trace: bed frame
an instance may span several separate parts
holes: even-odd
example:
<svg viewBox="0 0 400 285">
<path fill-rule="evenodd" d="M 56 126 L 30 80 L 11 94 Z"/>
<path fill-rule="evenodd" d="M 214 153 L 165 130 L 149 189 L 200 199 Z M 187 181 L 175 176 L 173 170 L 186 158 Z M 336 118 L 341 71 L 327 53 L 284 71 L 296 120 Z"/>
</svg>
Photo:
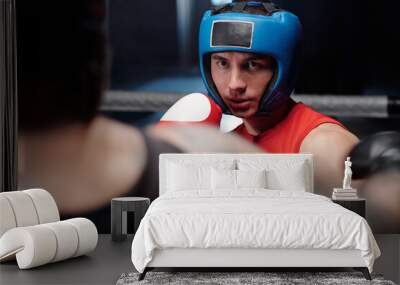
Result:
<svg viewBox="0 0 400 285">
<path fill-rule="evenodd" d="M 359 250 L 340 250 L 318 249 L 250 249 L 230 248 L 218 249 L 212 248 L 208 249 L 186 248 L 170 248 L 170 249 L 155 250 L 152 261 L 148 264 L 143 273 L 139 274 L 139 280 L 143 279 L 148 271 L 158 268 L 202 268 L 206 269 L 229 268 L 238 271 L 244 271 L 256 268 L 260 269 L 283 268 L 287 269 L 294 268 L 338 268 L 349 267 L 362 272 L 367 281 L 372 279 Z M 166 175 L 166 170 L 167 162 L 173 160 L 206 160 L 211 161 L 221 159 L 233 159 L 255 157 L 253 158 L 284 159 L 292 159 L 294 158 L 303 160 L 307 163 L 309 172 L 308 175 L 309 183 L 307 191 L 313 193 L 313 163 L 311 154 L 160 154 L 160 170 L 160 195 L 165 193 Z"/>
<path fill-rule="evenodd" d="M 367 281 L 372 279 L 359 250 L 330 250 L 308 249 L 239 249 L 235 248 L 229 249 L 192 249 L 170 248 L 172 249 L 156 250 L 152 260 L 148 265 L 143 273 L 140 274 L 139 280 L 143 279 L 148 271 L 158 268 L 204 268 L 212 270 L 212 268 L 233 268 L 238 271 L 254 270 L 254 268 L 262 269 L 283 268 L 290 270 L 290 268 L 328 268 L 349 267 L 362 272 Z"/>
</svg>

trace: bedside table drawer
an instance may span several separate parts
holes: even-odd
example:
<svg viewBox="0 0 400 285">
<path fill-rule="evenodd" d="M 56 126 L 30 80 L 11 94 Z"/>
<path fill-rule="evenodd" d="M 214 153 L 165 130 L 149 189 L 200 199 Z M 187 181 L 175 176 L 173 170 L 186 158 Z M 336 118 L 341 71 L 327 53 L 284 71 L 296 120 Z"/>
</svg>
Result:
<svg viewBox="0 0 400 285">
<path fill-rule="evenodd" d="M 350 210 L 356 213 L 364 218 L 366 217 L 366 200 L 364 199 L 358 199 L 356 200 L 332 200 L 333 202 L 338 204 L 345 208 Z"/>
</svg>

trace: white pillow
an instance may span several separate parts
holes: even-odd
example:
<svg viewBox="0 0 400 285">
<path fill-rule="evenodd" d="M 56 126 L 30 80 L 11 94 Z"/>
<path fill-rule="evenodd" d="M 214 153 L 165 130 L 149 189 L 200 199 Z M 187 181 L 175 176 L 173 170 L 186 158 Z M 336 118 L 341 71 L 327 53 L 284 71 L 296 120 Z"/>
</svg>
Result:
<svg viewBox="0 0 400 285">
<path fill-rule="evenodd" d="M 235 170 L 219 169 L 211 168 L 211 186 L 213 190 L 237 190 L 243 188 L 267 188 L 267 183 L 266 170 L 255 171 L 241 170 Z"/>
<path fill-rule="evenodd" d="M 229 190 L 235 190 L 236 188 L 236 170 L 224 169 L 220 169 L 212 168 L 211 171 L 211 188 L 214 190 L 222 189 Z"/>
<path fill-rule="evenodd" d="M 210 167 L 203 167 L 190 166 L 190 167 L 180 164 L 173 163 L 169 163 L 168 168 L 167 187 L 167 191 L 181 191 L 197 189 L 210 189 Z"/>
<path fill-rule="evenodd" d="M 236 175 L 237 187 L 238 189 L 243 188 L 267 188 L 267 172 L 264 168 L 264 170 L 236 170 Z"/>
<path fill-rule="evenodd" d="M 238 166 L 239 170 L 255 170 L 266 169 L 267 173 L 267 188 L 274 190 L 305 191 L 309 188 L 309 181 L 307 165 L 304 160 L 287 159 L 283 160 L 256 160 L 245 160 L 238 160 Z"/>
<path fill-rule="evenodd" d="M 306 191 L 307 187 L 308 181 L 306 174 L 307 174 L 304 161 L 303 163 L 294 164 L 290 171 L 281 171 L 277 169 L 268 170 L 267 172 L 268 188 L 273 189 L 279 190 L 298 191 Z"/>
<path fill-rule="evenodd" d="M 236 160 L 232 159 L 219 159 L 215 160 L 205 159 L 176 159 L 167 162 L 166 167 L 166 191 L 204 190 L 211 190 L 211 168 L 220 169 L 236 169 Z"/>
</svg>

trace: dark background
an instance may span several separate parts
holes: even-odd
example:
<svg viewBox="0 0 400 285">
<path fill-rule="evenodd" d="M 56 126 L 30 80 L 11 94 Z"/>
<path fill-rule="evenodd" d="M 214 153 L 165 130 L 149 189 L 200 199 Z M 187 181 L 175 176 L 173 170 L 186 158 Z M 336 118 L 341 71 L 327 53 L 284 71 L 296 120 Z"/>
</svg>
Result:
<svg viewBox="0 0 400 285">
<path fill-rule="evenodd" d="M 349 1 L 315 0 L 292 1 L 288 0 L 275 0 L 281 7 L 298 15 L 304 27 L 303 59 L 295 90 L 297 94 L 321 94 L 382 95 L 399 96 L 399 49 L 399 17 L 400 5 L 399 1 L 369 1 L 353 0 Z M 209 0 L 195 0 L 190 14 L 191 32 L 191 42 L 186 46 L 189 51 L 184 60 L 178 43 L 177 12 L 177 2 L 173 0 L 152 1 L 140 0 L 109 0 L 109 16 L 110 38 L 113 56 L 112 81 L 111 88 L 134 90 L 157 77 L 170 76 L 200 76 L 197 67 L 197 40 L 198 26 L 202 13 L 211 5 Z M 176 86 L 164 86 L 165 91 L 181 91 L 186 92 L 186 88 L 170 83 Z M 156 86 L 156 91 L 164 91 Z"/>
</svg>

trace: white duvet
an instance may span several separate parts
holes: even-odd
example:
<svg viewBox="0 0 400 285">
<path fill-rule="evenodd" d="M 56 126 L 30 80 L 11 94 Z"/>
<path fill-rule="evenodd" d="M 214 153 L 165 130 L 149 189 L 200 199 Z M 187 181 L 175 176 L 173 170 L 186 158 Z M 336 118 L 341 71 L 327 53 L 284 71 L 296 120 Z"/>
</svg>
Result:
<svg viewBox="0 0 400 285">
<path fill-rule="evenodd" d="M 326 197 L 305 192 L 249 189 L 240 191 L 211 193 L 194 191 L 184 191 L 168 193 L 156 199 L 151 205 L 141 222 L 132 244 L 132 261 L 136 269 L 141 273 L 152 258 L 155 249 L 176 248 L 271 248 L 278 249 L 282 248 L 297 249 L 359 249 L 367 267 L 372 272 L 374 260 L 380 256 L 380 252 L 369 226 L 364 218 L 334 203 Z"/>
</svg>

